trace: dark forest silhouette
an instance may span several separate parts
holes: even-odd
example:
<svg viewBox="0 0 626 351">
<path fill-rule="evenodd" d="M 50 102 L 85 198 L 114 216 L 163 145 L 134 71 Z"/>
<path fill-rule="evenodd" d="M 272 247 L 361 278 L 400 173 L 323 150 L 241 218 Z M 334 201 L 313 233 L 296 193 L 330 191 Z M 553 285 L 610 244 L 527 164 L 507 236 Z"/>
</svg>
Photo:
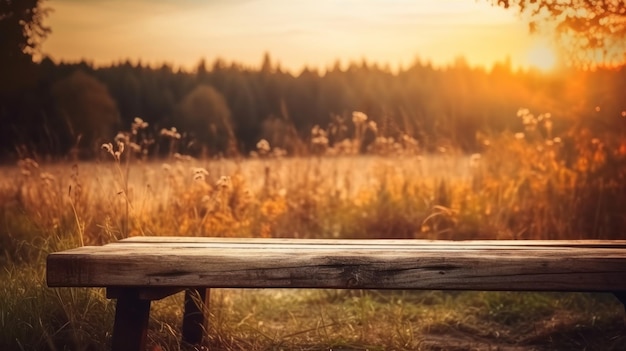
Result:
<svg viewBox="0 0 626 351">
<path fill-rule="evenodd" d="M 176 127 L 183 137 L 177 152 L 213 155 L 237 152 L 245 155 L 262 138 L 293 153 L 298 142 L 307 143 L 313 126 L 329 127 L 348 120 L 353 111 L 362 111 L 378 124 L 380 133 L 386 136 L 398 137 L 405 133 L 418 140 L 425 152 L 443 144 L 470 152 L 477 147 L 476 134 L 480 132 L 497 132 L 517 129 L 516 111 L 522 106 L 538 112 L 549 112 L 564 125 L 581 124 L 614 132 L 626 130 L 622 111 L 626 111 L 626 72 L 623 67 L 588 71 L 571 69 L 549 74 L 533 71 L 513 71 L 508 63 L 495 64 L 490 70 L 470 67 L 461 59 L 446 67 L 436 67 L 418 60 L 411 66 L 396 73 L 364 61 L 342 69 L 337 65 L 324 73 L 306 68 L 296 75 L 283 71 L 266 56 L 258 69 L 216 60 L 208 69 L 205 61 L 201 61 L 195 72 L 174 71 L 167 63 L 157 68 L 127 62 L 97 69 L 86 63 L 56 64 L 47 58 L 37 66 L 38 78 L 35 85 L 21 90 L 2 110 L 1 150 L 4 156 L 43 155 L 65 156 L 72 148 L 89 158 L 103 141 L 110 141 L 118 131 L 128 129 L 136 116 L 150 123 L 145 135 L 155 141 L 153 148 L 170 142 L 159 137 L 161 129 Z M 556 125 L 557 130 L 566 126 Z"/>
</svg>

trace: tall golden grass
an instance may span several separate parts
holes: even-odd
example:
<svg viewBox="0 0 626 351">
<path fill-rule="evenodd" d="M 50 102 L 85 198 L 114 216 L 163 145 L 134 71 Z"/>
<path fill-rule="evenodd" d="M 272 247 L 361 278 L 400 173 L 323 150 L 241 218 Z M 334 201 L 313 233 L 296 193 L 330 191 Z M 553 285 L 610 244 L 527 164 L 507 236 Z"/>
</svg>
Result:
<svg viewBox="0 0 626 351">
<path fill-rule="evenodd" d="M 101 244 L 129 236 L 144 235 L 329 238 L 526 239 L 623 238 L 626 221 L 626 139 L 622 136 L 592 135 L 589 130 L 573 129 L 562 135 L 553 136 L 551 115 L 533 116 L 530 111 L 520 109 L 520 131 L 495 135 L 482 134 L 477 136 L 484 148 L 471 156 L 443 146 L 433 154 L 424 154 L 416 140 L 407 135 L 397 140 L 378 134 L 366 150 L 363 145 L 365 132 L 379 132 L 364 114 L 354 113 L 354 136 L 330 145 L 327 131 L 316 125 L 310 139 L 311 157 L 292 156 L 262 140 L 251 158 L 202 160 L 174 153 L 163 161 L 147 161 L 136 132 L 148 125 L 137 119 L 129 132 L 119 134 L 115 141 L 104 145 L 100 161 L 65 164 L 41 164 L 32 159 L 22 159 L 16 167 L 3 167 L 0 187 L 1 260 L 5 278 L 13 283 L 6 286 L 0 329 L 7 328 L 0 341 L 13 347 L 63 349 L 58 343 L 71 341 L 77 348 L 102 348 L 110 335 L 98 332 L 94 326 L 111 320 L 112 306 L 98 293 L 71 290 L 49 291 L 43 280 L 43 259 L 48 252 L 79 245 Z M 11 333 L 8 318 L 22 320 L 25 324 L 12 326 L 40 333 L 40 340 L 29 344 L 24 333 Z M 23 298 L 39 301 L 28 307 L 18 302 Z M 99 336 L 95 344 L 87 339 L 92 332 Z"/>
<path fill-rule="evenodd" d="M 366 238 L 535 239 L 619 238 L 626 222 L 622 208 L 626 208 L 626 139 L 617 137 L 601 139 L 583 130 L 552 138 L 550 115 L 545 113 L 535 118 L 528 110 L 520 110 L 520 132 L 477 136 L 484 146 L 483 152 L 469 155 L 441 147 L 436 154 L 420 154 L 416 141 L 407 136 L 398 141 L 380 136 L 369 146 L 369 155 L 358 155 L 364 128 L 376 128 L 366 125 L 366 115 L 355 114 L 355 136 L 330 146 L 321 127 L 313 127 L 311 143 L 324 157 L 285 157 L 282 150 L 275 150 L 263 139 L 254 158 L 240 159 L 198 160 L 177 154 L 161 162 L 144 160 L 134 154 L 136 125 L 113 144 L 104 144 L 101 162 L 42 165 L 31 159 L 20 160 L 17 168 L 4 168 L 0 190 L 3 212 L 16 214 L 5 217 L 5 226 L 32 226 L 42 233 L 76 237 L 80 243 L 102 243 L 128 236 L 141 235 L 324 237 Z M 17 239 L 31 235 L 31 229 L 12 231 Z"/>
</svg>

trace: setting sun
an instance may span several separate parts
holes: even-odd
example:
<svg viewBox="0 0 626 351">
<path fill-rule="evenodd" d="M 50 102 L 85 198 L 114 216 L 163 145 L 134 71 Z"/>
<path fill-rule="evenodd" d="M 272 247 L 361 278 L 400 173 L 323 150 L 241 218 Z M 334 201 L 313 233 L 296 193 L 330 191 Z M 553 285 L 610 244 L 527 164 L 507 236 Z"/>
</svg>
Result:
<svg viewBox="0 0 626 351">
<path fill-rule="evenodd" d="M 557 56 L 554 49 L 547 42 L 543 41 L 537 43 L 530 48 L 528 52 L 528 62 L 530 66 L 545 71 L 555 68 L 557 61 Z"/>
</svg>

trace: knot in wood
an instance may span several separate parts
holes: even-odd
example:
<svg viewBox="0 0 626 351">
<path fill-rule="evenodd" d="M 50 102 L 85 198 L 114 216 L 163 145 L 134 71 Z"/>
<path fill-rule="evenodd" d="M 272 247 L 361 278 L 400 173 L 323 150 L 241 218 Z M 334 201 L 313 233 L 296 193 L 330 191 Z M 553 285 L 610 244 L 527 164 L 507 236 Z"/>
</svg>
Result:
<svg viewBox="0 0 626 351">
<path fill-rule="evenodd" d="M 348 287 L 355 287 L 360 285 L 361 283 L 361 277 L 359 272 L 353 272 L 351 273 L 351 277 L 349 277 L 347 281 Z"/>
</svg>

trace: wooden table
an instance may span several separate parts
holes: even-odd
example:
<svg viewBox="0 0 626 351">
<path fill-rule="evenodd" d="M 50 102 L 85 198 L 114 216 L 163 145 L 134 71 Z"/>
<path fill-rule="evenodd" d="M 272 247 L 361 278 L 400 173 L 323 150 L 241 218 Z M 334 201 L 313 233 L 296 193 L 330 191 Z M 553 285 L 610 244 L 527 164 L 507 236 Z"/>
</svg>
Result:
<svg viewBox="0 0 626 351">
<path fill-rule="evenodd" d="M 205 319 L 202 309 L 208 307 L 208 288 L 326 288 L 349 289 L 419 289 L 452 290 L 612 292 L 624 303 L 626 299 L 626 241 L 443 241 L 411 240 L 331 240 L 178 237 L 135 237 L 102 246 L 87 246 L 51 254 L 47 258 L 47 281 L 49 287 L 103 287 L 107 289 L 107 297 L 117 299 L 117 305 L 112 344 L 114 350 L 145 350 L 146 334 L 151 300 L 156 300 L 186 290 L 183 330 L 183 341 L 194 344 L 201 343 Z M 198 300 L 205 301 L 204 307 L 196 304 Z"/>
</svg>

